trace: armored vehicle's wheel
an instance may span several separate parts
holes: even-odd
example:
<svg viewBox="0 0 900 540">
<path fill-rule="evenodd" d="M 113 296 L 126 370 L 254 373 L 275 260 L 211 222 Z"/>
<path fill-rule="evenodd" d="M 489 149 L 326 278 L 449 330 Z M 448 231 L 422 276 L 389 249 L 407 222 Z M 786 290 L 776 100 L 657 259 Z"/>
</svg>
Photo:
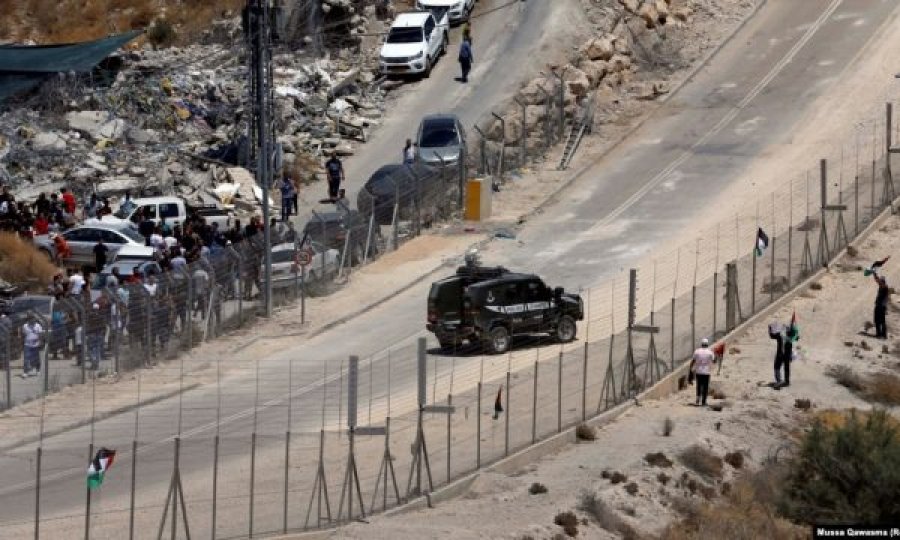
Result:
<svg viewBox="0 0 900 540">
<path fill-rule="evenodd" d="M 568 315 L 563 315 L 558 322 L 555 332 L 555 338 L 560 342 L 569 342 L 574 340 L 576 336 L 577 327 L 573 318 Z"/>
<path fill-rule="evenodd" d="M 441 351 L 445 353 L 450 353 L 455 349 L 456 343 L 451 339 L 439 339 L 439 343 Z"/>
<path fill-rule="evenodd" d="M 501 354 L 507 351 L 511 344 L 511 337 L 508 330 L 505 327 L 499 326 L 492 329 L 489 333 L 485 341 L 485 344 L 488 351 L 494 354 Z"/>
</svg>

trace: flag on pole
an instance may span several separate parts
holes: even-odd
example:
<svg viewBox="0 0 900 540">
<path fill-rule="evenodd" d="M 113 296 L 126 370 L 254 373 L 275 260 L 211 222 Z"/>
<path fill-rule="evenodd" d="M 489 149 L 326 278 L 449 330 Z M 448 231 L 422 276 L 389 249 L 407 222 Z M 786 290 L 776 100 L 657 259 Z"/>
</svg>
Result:
<svg viewBox="0 0 900 540">
<path fill-rule="evenodd" d="M 799 327 L 797 323 L 797 318 L 796 313 L 794 310 L 791 321 L 786 333 L 786 337 L 792 342 L 795 342 L 799 340 Z"/>
<path fill-rule="evenodd" d="M 716 357 L 720 358 L 724 357 L 726 346 L 726 341 L 721 341 L 712 347 L 712 351 Z"/>
<path fill-rule="evenodd" d="M 498 388 L 498 392 L 495 400 L 494 409 L 494 414 L 493 419 L 499 419 L 499 414 L 503 412 L 502 401 L 502 385 Z"/>
<path fill-rule="evenodd" d="M 871 264 L 868 268 L 864 269 L 864 275 L 869 276 L 876 273 L 888 260 L 891 257 L 889 256 L 881 260 L 876 261 Z"/>
<path fill-rule="evenodd" d="M 767 248 L 769 244 L 769 238 L 766 234 L 762 229 L 763 228 L 758 228 L 755 251 L 757 257 L 761 257 Z"/>
<path fill-rule="evenodd" d="M 87 472 L 87 485 L 89 489 L 94 490 L 101 486 L 106 473 L 112 465 L 116 454 L 115 450 L 111 450 L 106 448 L 100 448 L 93 459 L 90 463 Z"/>
</svg>

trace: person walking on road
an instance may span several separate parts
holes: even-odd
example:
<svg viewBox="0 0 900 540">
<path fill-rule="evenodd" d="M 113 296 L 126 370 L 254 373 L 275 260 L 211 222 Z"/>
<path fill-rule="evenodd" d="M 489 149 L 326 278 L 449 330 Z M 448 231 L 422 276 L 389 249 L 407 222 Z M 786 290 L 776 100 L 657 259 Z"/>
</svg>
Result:
<svg viewBox="0 0 900 540">
<path fill-rule="evenodd" d="M 282 222 L 287 222 L 292 214 L 295 191 L 295 187 L 293 181 L 289 176 L 285 175 L 280 188 L 281 192 L 281 218 Z"/>
<path fill-rule="evenodd" d="M 879 339 L 887 339 L 886 315 L 890 294 L 890 290 L 884 277 L 874 273 L 873 274 L 875 281 L 878 287 L 876 296 L 873 316 L 875 328 L 875 337 Z"/>
<path fill-rule="evenodd" d="M 460 82 L 464 83 L 468 83 L 468 77 L 472 64 L 474 61 L 472 50 L 471 42 L 469 38 L 464 36 L 463 40 L 460 46 L 458 58 L 461 68 L 461 75 Z"/>
<path fill-rule="evenodd" d="M 403 163 L 406 165 L 411 165 L 415 163 L 416 153 L 416 145 L 412 143 L 411 139 L 407 139 L 403 151 Z"/>
<path fill-rule="evenodd" d="M 709 339 L 703 338 L 700 343 L 700 347 L 694 351 L 689 369 L 690 373 L 689 377 L 696 378 L 696 406 L 706 406 L 712 367 L 715 362 L 715 355 L 709 348 Z"/>
<path fill-rule="evenodd" d="M 345 180 L 344 170 L 341 162 L 336 152 L 332 152 L 331 157 L 326 163 L 326 167 L 328 178 L 328 187 L 329 199 L 333 201 L 337 199 L 341 183 Z"/>
<path fill-rule="evenodd" d="M 44 334 L 44 330 L 42 326 L 33 316 L 29 316 L 22 328 L 24 357 L 22 378 L 33 377 L 39 375 L 41 367 L 40 350 L 43 340 Z"/>
</svg>

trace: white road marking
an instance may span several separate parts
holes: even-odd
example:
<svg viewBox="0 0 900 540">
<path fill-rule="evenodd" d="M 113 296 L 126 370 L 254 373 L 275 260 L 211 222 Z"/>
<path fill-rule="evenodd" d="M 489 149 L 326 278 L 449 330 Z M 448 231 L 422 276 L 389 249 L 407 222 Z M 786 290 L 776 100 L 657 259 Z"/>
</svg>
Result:
<svg viewBox="0 0 900 540">
<path fill-rule="evenodd" d="M 677 158 L 661 171 L 617 208 L 598 222 L 598 226 L 608 225 L 636 203 L 686 161 L 693 156 L 695 151 L 704 144 L 737 117 L 750 102 L 757 97 L 766 86 L 780 73 L 821 27 L 844 0 L 832 0 L 828 7 L 772 69 L 757 83 L 739 103 L 735 106 L 714 126 Z"/>
</svg>

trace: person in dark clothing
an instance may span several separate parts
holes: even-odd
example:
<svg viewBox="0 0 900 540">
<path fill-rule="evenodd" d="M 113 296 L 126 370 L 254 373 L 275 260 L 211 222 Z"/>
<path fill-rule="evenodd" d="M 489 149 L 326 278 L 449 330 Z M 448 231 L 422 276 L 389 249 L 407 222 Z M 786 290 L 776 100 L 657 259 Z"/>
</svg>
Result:
<svg viewBox="0 0 900 540">
<path fill-rule="evenodd" d="M 779 389 L 790 386 L 790 367 L 793 357 L 793 337 L 791 334 L 791 327 L 785 330 L 782 347 L 782 365 L 784 378 L 782 383 L 775 387 Z"/>
<path fill-rule="evenodd" d="M 151 242 L 150 238 L 153 234 L 156 228 L 154 222 L 146 215 L 142 213 L 138 226 L 138 232 L 145 238 L 146 246 L 151 246 Z"/>
<path fill-rule="evenodd" d="M 337 199 L 341 183 L 345 180 L 344 170 L 341 162 L 337 156 L 337 152 L 333 152 L 330 159 L 326 163 L 325 167 L 328 175 L 328 193 L 331 200 Z"/>
<path fill-rule="evenodd" d="M 880 276 L 876 273 L 872 273 L 878 287 L 875 302 L 873 319 L 874 320 L 876 339 L 887 339 L 886 313 L 890 295 L 890 290 L 884 277 Z"/>
<path fill-rule="evenodd" d="M 98 242 L 93 249 L 95 264 L 95 268 L 98 273 L 101 272 L 106 265 L 107 261 L 107 254 L 110 249 L 106 246 L 101 237 Z"/>
<path fill-rule="evenodd" d="M 474 61 L 470 39 L 468 37 L 464 37 L 459 49 L 458 60 L 460 64 L 462 75 L 460 81 L 464 83 L 468 82 L 468 75 L 471 69 L 472 64 Z"/>
<path fill-rule="evenodd" d="M 768 325 L 769 337 L 776 341 L 776 349 L 774 359 L 774 372 L 775 382 L 774 386 L 777 387 L 781 385 L 781 370 L 784 358 L 783 355 L 784 344 L 783 333 L 783 328 L 781 324 L 775 321 L 774 321 Z"/>
</svg>

